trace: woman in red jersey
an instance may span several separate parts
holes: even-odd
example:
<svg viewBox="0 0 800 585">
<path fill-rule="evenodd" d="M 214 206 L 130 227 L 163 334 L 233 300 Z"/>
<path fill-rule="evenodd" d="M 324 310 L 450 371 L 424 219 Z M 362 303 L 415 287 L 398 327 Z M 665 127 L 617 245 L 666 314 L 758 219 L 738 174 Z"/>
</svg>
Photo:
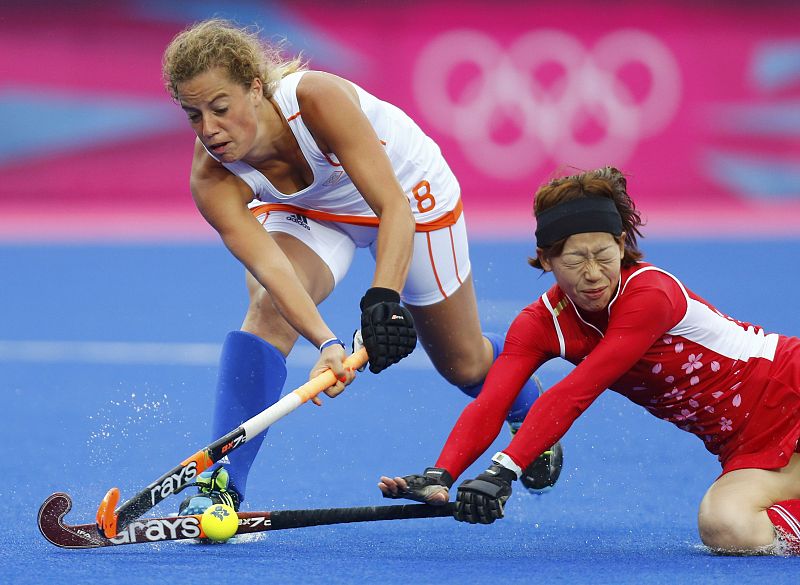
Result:
<svg viewBox="0 0 800 585">
<path fill-rule="evenodd" d="M 403 497 L 435 504 L 446 503 L 452 482 L 486 450 L 499 433 L 505 415 L 522 383 L 545 362 L 558 356 L 576 365 L 573 371 L 536 401 L 510 445 L 492 457 L 492 465 L 475 479 L 463 482 L 458 488 L 455 518 L 472 523 L 490 523 L 503 516 L 503 505 L 511 494 L 511 483 L 534 458 L 559 439 L 605 389 L 610 388 L 659 417 L 700 438 L 710 452 L 718 456 L 723 472 L 704 495 L 698 514 L 701 540 L 715 551 L 741 554 L 800 552 L 800 339 L 762 331 L 760 327 L 730 318 L 684 286 L 674 275 L 642 261 L 637 245 L 641 220 L 627 192 L 626 178 L 616 169 L 608 167 L 552 181 L 537 191 L 535 202 L 537 256 L 529 264 L 553 274 L 557 284 L 521 312 L 510 327 L 501 356 L 492 366 L 480 396 L 463 411 L 434 466 L 420 475 L 381 479 L 379 486 L 386 497 Z"/>
</svg>

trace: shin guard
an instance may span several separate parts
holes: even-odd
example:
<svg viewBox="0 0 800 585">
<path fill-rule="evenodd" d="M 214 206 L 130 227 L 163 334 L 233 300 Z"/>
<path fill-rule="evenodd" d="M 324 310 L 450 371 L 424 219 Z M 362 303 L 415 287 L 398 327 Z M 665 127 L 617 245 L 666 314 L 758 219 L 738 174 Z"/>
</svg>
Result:
<svg viewBox="0 0 800 585">
<path fill-rule="evenodd" d="M 212 430 L 212 439 L 218 439 L 236 428 L 242 423 L 278 401 L 286 378 L 287 371 L 284 356 L 272 345 L 255 335 L 241 331 L 233 331 L 227 335 L 221 353 Z M 231 486 L 244 501 L 247 479 L 250 468 L 266 435 L 265 431 L 257 437 L 251 438 L 243 445 L 225 457 L 222 462 L 229 474 Z"/>
<path fill-rule="evenodd" d="M 541 392 L 540 386 L 536 377 L 532 376 L 525 384 L 520 391 L 512 405 L 507 418 L 510 423 L 521 423 L 524 419 L 531 406 Z M 493 351 L 493 361 L 497 359 L 501 352 L 504 339 L 502 336 L 495 333 L 484 332 L 483 335 L 491 343 Z M 464 387 L 459 387 L 461 391 L 473 398 L 477 397 L 483 385 L 483 381 L 478 384 Z"/>
</svg>

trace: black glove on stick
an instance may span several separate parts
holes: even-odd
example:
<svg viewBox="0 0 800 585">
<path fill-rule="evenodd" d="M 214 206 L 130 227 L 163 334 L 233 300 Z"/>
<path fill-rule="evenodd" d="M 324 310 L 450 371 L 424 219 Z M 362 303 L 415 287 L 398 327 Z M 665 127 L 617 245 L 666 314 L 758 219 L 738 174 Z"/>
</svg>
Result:
<svg viewBox="0 0 800 585">
<path fill-rule="evenodd" d="M 411 353 L 416 345 L 417 337 L 412 316 L 407 309 L 400 304 L 400 296 L 398 292 L 385 288 L 375 287 L 369 289 L 360 301 L 361 315 L 361 331 L 363 342 L 369 357 L 369 368 L 371 372 L 378 373 Z"/>
<path fill-rule="evenodd" d="M 493 463 L 489 468 L 474 479 L 465 481 L 458 487 L 456 505 L 454 512 L 455 519 L 473 524 L 490 524 L 504 516 L 504 505 L 512 493 L 511 483 L 517 479 L 515 472 Z"/>
</svg>

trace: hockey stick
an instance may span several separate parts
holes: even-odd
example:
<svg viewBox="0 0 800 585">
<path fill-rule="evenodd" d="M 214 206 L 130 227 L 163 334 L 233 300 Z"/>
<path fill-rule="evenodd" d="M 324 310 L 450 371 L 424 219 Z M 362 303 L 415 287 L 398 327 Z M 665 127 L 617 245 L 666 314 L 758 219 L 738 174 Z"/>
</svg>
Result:
<svg viewBox="0 0 800 585">
<path fill-rule="evenodd" d="M 137 518 L 151 509 L 166 498 L 188 486 L 197 475 L 249 440 L 263 432 L 271 425 L 323 391 L 336 383 L 335 375 L 329 370 L 310 380 L 282 398 L 268 408 L 244 422 L 234 430 L 195 453 L 142 490 L 117 508 L 120 496 L 119 489 L 115 487 L 110 489 L 102 500 L 96 515 L 97 528 L 102 537 L 113 538 Z M 345 367 L 355 369 L 364 365 L 368 358 L 366 350 L 362 348 L 344 360 Z"/>
<path fill-rule="evenodd" d="M 134 521 L 112 539 L 103 538 L 95 524 L 72 525 L 64 523 L 64 517 L 72 509 L 72 500 L 68 494 L 59 492 L 48 497 L 39 509 L 38 526 L 43 536 L 50 542 L 59 547 L 71 549 L 97 548 L 130 544 L 149 543 L 206 537 L 200 523 L 201 515 L 192 515 L 161 518 L 145 518 Z M 454 504 L 450 503 L 443 506 L 433 506 L 425 504 L 409 504 L 405 505 L 252 512 L 238 512 L 239 524 L 236 535 L 314 526 L 374 521 L 441 517 L 452 516 Z"/>
</svg>

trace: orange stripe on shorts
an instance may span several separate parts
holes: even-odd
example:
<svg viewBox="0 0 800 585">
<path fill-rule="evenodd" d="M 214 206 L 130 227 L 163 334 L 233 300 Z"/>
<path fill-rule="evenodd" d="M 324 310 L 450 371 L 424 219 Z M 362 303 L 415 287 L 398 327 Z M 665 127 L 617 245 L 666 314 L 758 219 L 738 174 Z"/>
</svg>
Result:
<svg viewBox="0 0 800 585">
<path fill-rule="evenodd" d="M 456 253 L 454 245 L 454 240 L 452 230 L 452 226 L 448 226 L 450 236 L 452 253 L 453 253 L 453 258 L 455 271 L 459 285 L 463 284 L 458 271 L 458 267 Z"/>
<path fill-rule="evenodd" d="M 433 255 L 430 232 L 426 233 L 429 255 L 434 276 L 438 287 L 441 293 L 446 300 L 447 295 L 443 289 L 436 269 Z"/>
</svg>

